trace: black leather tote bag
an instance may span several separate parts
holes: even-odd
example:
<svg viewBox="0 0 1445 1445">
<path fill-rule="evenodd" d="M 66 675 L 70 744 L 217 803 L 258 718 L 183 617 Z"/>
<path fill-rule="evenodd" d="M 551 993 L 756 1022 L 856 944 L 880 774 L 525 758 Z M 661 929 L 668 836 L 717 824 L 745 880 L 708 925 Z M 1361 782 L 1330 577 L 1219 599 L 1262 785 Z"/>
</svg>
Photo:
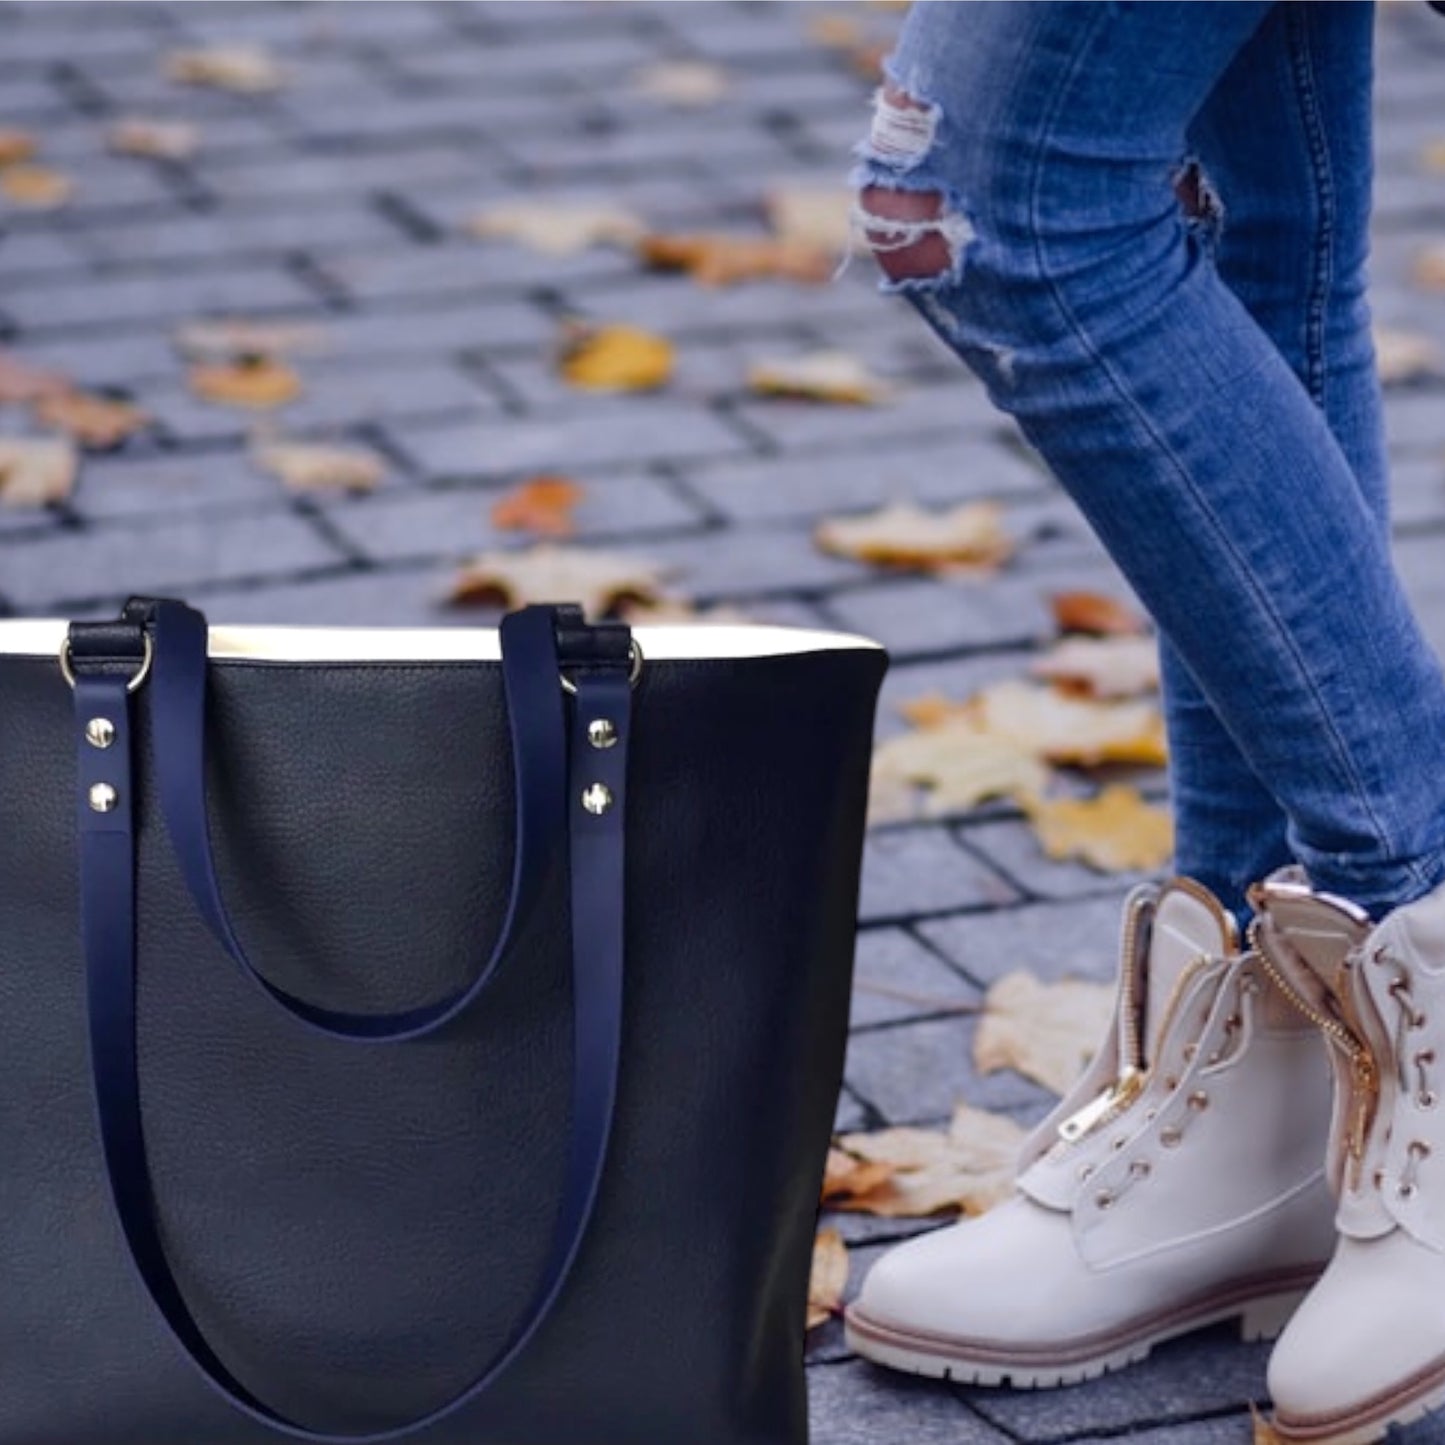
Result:
<svg viewBox="0 0 1445 1445">
<path fill-rule="evenodd" d="M 0 1445 L 258 1445 L 282 1438 L 509 1445 L 796 1445 L 806 1437 L 801 1341 L 815 1207 L 842 1065 L 871 729 L 885 654 L 862 639 L 767 628 L 638 629 L 585 623 L 577 608 L 525 608 L 494 633 L 214 629 L 181 602 L 138 600 L 109 623 L 0 622 Z"/>
</svg>

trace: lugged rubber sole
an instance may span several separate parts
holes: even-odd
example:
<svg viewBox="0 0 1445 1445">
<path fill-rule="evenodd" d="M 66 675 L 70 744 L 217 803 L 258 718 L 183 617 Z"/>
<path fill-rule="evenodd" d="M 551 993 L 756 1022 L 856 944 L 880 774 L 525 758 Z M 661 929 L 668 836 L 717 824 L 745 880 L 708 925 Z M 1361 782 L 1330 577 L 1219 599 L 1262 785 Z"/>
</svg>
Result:
<svg viewBox="0 0 1445 1445">
<path fill-rule="evenodd" d="M 1321 1271 L 1323 1265 L 1238 1283 L 1171 1309 L 1140 1318 L 1110 1330 L 1072 1340 L 1020 1347 L 909 1330 L 875 1320 L 855 1304 L 845 1311 L 845 1334 L 849 1347 L 866 1359 L 899 1371 L 961 1383 L 1027 1389 L 1047 1388 L 1080 1383 L 1143 1360 L 1158 1343 L 1224 1321 L 1237 1320 L 1243 1340 L 1275 1339 Z"/>
<path fill-rule="evenodd" d="M 1277 1436 L 1291 1445 L 1371 1445 L 1382 1437 L 1390 1427 L 1409 1425 L 1445 1407 L 1445 1358 L 1400 1382 L 1392 1391 L 1375 1397 L 1351 1411 L 1324 1415 L 1291 1417 L 1276 1410 L 1272 1421 Z"/>
</svg>

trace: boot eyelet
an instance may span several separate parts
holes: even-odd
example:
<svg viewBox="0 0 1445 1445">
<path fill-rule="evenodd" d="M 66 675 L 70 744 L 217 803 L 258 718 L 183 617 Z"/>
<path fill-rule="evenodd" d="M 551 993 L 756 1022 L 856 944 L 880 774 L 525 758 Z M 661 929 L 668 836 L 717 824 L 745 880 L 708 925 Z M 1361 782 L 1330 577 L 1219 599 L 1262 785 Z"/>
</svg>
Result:
<svg viewBox="0 0 1445 1445">
<path fill-rule="evenodd" d="M 1111 1142 L 1111 1149 L 1117 1152 L 1122 1150 L 1128 1142 L 1127 1137 L 1121 1136 L 1114 1138 Z"/>
<path fill-rule="evenodd" d="M 1197 1112 L 1202 1112 L 1208 1108 L 1210 1101 L 1208 1095 L 1202 1091 L 1196 1091 L 1189 1096 L 1188 1103 L 1189 1107 Z"/>
<path fill-rule="evenodd" d="M 1427 1110 L 1435 1108 L 1438 1102 L 1438 1096 L 1434 1090 L 1426 1090 L 1417 1094 L 1415 1100 L 1417 1107 L 1423 1110 Z"/>
<path fill-rule="evenodd" d="M 1158 1111 L 1155 1107 L 1147 1110 L 1144 1116 L 1144 1122 L 1147 1124 L 1152 1123 L 1157 1116 Z"/>
<path fill-rule="evenodd" d="M 1417 1191 L 1417 1185 L 1407 1182 L 1403 1182 L 1397 1185 L 1396 1193 L 1399 1198 L 1404 1199 L 1410 1199 L 1414 1197 Z"/>
<path fill-rule="evenodd" d="M 1179 1086 L 1179 1081 L 1176 1077 L 1170 1076 L 1164 1080 L 1164 1087 L 1169 1092 L 1174 1092 Z"/>
<path fill-rule="evenodd" d="M 1117 1196 L 1109 1190 L 1101 1190 L 1095 1196 L 1095 1204 L 1101 1210 L 1107 1210 L 1113 1207 Z"/>
<path fill-rule="evenodd" d="M 1096 1166 L 1089 1163 L 1080 1165 L 1076 1173 L 1076 1177 L 1080 1182 L 1084 1182 L 1091 1178 L 1095 1172 Z"/>
<path fill-rule="evenodd" d="M 1130 1163 L 1130 1172 L 1133 1177 L 1139 1179 L 1148 1178 L 1152 1172 L 1152 1167 L 1147 1160 L 1137 1159 Z"/>
<path fill-rule="evenodd" d="M 1185 1063 L 1192 1062 L 1197 1053 L 1198 1049 L 1197 1043 L 1190 1043 L 1183 1048 L 1182 1055 Z"/>
<path fill-rule="evenodd" d="M 1182 1143 L 1183 1135 L 1181 1130 L 1175 1126 L 1168 1126 L 1160 1131 L 1159 1141 L 1162 1147 L 1171 1149 L 1176 1148 Z"/>
</svg>

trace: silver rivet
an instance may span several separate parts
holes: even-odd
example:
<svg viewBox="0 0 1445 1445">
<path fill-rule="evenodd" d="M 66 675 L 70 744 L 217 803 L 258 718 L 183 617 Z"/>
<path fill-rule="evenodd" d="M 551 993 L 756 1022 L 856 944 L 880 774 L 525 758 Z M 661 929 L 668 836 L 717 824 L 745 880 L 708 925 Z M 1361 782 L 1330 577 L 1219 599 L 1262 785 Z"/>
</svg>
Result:
<svg viewBox="0 0 1445 1445">
<path fill-rule="evenodd" d="M 89 808 L 98 813 L 107 813 L 113 810 L 118 804 L 119 796 L 115 788 L 107 783 L 97 783 L 90 788 L 88 795 Z"/>
<path fill-rule="evenodd" d="M 1182 1133 L 1179 1128 L 1172 1126 L 1167 1126 L 1160 1131 L 1159 1141 L 1164 1148 L 1177 1148 L 1182 1141 Z"/>
<path fill-rule="evenodd" d="M 617 728 L 609 719 L 599 718 L 589 722 L 587 732 L 588 741 L 595 749 L 604 750 L 613 747 L 618 740 Z"/>
<path fill-rule="evenodd" d="M 86 740 L 92 746 L 98 749 L 105 749 L 111 746 L 115 739 L 115 727 L 109 719 L 102 717 L 94 717 L 87 723 L 85 733 Z"/>
<path fill-rule="evenodd" d="M 602 783 L 594 783 L 583 791 L 581 798 L 583 806 L 589 813 L 601 816 L 612 806 L 613 796 L 610 789 Z"/>
</svg>

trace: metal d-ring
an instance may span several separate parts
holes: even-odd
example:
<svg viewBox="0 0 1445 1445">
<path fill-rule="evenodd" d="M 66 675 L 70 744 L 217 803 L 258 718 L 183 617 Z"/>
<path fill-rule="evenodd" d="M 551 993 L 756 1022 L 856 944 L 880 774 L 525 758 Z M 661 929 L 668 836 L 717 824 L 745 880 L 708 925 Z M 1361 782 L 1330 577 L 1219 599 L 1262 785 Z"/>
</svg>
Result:
<svg viewBox="0 0 1445 1445">
<path fill-rule="evenodd" d="M 127 681 L 126 693 L 134 694 L 145 682 L 152 668 L 154 649 L 153 641 L 149 633 L 142 632 L 143 654 L 139 670 Z M 59 652 L 59 664 L 62 676 L 73 691 L 76 685 L 76 679 L 71 660 L 71 645 L 68 635 L 62 643 Z"/>
<path fill-rule="evenodd" d="M 639 644 L 634 638 L 629 645 L 630 668 L 628 677 L 629 685 L 635 688 L 641 675 L 644 663 L 644 656 Z M 570 695 L 577 695 L 577 686 L 564 673 L 559 675 L 562 689 Z"/>
</svg>

